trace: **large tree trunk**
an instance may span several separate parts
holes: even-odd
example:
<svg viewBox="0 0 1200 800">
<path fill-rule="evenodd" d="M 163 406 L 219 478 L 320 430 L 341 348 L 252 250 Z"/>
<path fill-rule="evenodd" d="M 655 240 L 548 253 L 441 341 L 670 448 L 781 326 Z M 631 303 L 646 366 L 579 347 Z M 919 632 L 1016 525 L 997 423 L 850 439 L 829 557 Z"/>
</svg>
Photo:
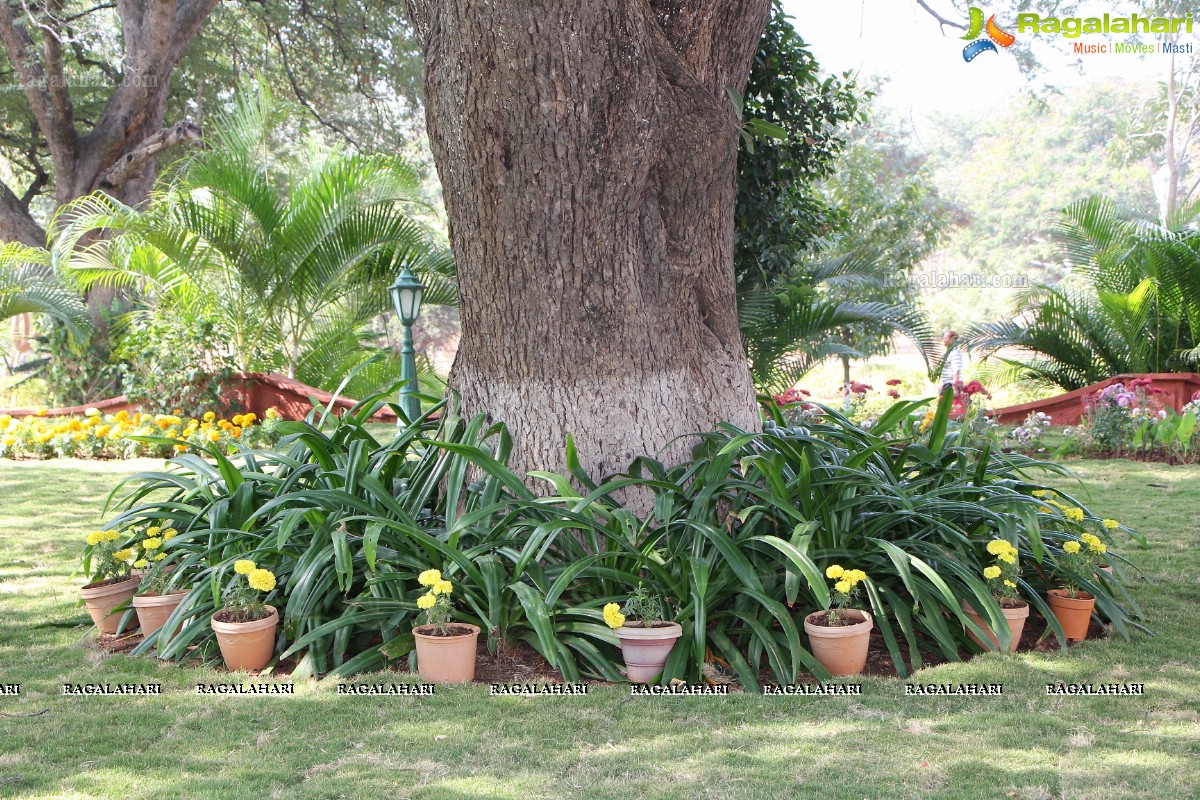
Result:
<svg viewBox="0 0 1200 800">
<path fill-rule="evenodd" d="M 562 469 L 567 435 L 573 436 L 583 463 L 594 475 L 623 468 L 638 454 L 656 454 L 668 462 L 685 458 L 693 441 L 685 436 L 726 420 L 750 429 L 758 424 L 753 387 L 739 334 L 732 260 L 738 123 L 726 89 L 742 90 L 771 6 L 768 0 L 534 2 L 530 0 L 440 0 L 434 4 L 415 0 L 409 4 L 426 32 L 426 93 L 428 130 L 445 197 L 461 295 L 462 340 L 449 382 L 467 415 L 482 411 L 508 424 L 513 436 L 515 469 Z"/>
</svg>

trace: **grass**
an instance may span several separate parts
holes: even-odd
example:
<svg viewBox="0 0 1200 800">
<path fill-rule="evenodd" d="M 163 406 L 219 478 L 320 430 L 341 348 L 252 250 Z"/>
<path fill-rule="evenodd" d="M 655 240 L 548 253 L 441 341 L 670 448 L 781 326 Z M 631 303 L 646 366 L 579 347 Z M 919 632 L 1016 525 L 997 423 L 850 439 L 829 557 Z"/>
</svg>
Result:
<svg viewBox="0 0 1200 800">
<path fill-rule="evenodd" d="M 239 679 L 222 673 L 100 653 L 77 597 L 79 580 L 67 585 L 84 534 L 100 522 L 103 499 L 122 474 L 151 466 L 149 462 L 0 462 L 0 683 L 21 683 L 21 695 L 0 700 L 0 797 L 27 798 L 439 798 L 775 798 L 782 797 L 1071 799 L 1195 798 L 1200 780 L 1200 660 L 1194 640 L 1200 610 L 1200 468 L 1121 462 L 1074 462 L 1097 511 L 1137 526 L 1150 539 L 1148 548 L 1126 550 L 1147 580 L 1134 588 L 1156 636 L 1084 643 L 1065 653 L 995 656 L 923 670 L 918 682 L 1004 683 L 1006 696 L 995 698 L 905 698 L 901 681 L 865 678 L 862 698 L 630 697 L 626 687 L 593 687 L 588 697 L 492 698 L 482 685 L 442 689 L 433 698 L 339 697 L 331 684 L 302 684 L 294 697 L 198 697 L 195 683 Z M 1058 698 L 1044 696 L 1045 682 L 1145 682 L 1145 698 Z M 162 682 L 163 697 L 62 697 L 62 682 Z"/>
</svg>

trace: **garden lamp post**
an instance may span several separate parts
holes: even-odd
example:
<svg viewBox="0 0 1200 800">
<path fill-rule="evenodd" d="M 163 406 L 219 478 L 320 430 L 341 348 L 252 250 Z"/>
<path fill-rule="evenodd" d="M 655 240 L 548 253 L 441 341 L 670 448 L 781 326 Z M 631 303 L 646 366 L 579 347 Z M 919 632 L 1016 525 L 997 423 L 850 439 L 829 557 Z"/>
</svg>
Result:
<svg viewBox="0 0 1200 800">
<path fill-rule="evenodd" d="M 401 387 L 399 393 L 399 405 L 411 422 L 420 416 L 420 403 L 416 395 L 417 385 L 417 375 L 412 328 L 418 317 L 425 288 L 406 265 L 389 289 L 395 308 L 403 327 L 403 339 L 401 355 Z M 403 424 L 402 420 L 397 424 Z"/>
</svg>

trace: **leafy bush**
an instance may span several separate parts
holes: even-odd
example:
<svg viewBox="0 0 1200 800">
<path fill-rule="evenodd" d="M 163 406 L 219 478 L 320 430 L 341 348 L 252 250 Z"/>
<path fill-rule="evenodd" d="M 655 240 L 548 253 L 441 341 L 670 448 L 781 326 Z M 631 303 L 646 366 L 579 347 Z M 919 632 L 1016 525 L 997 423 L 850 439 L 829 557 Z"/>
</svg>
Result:
<svg viewBox="0 0 1200 800">
<path fill-rule="evenodd" d="M 1028 568 L 1019 581 L 1021 595 L 1062 635 L 1041 595 L 1059 573 L 1097 597 L 1097 613 L 1121 636 L 1137 625 L 1138 611 L 1118 582 L 1064 569 L 1062 544 L 1094 531 L 1111 537 L 1110 529 L 1067 494 L 1050 496 L 1031 475 L 1039 470 L 1067 476 L 1065 467 L 971 445 L 948 429 L 951 399 L 948 393 L 918 440 L 902 430 L 923 403 L 899 402 L 866 432 L 829 408 L 808 426 L 785 427 L 775 410 L 761 434 L 728 427 L 703 435 L 691 461 L 669 467 L 646 457 L 599 483 L 582 471 L 568 441 L 568 475 L 534 471 L 528 477 L 549 485 L 549 495 L 537 495 L 505 465 L 511 445 L 504 425 L 457 418 L 443 402 L 440 423 L 425 417 L 382 444 L 363 425 L 379 402 L 363 403 L 326 434 L 321 420 L 284 424 L 279 451 L 180 456 L 167 472 L 134 475 L 112 527 L 168 524 L 181 532 L 169 545 L 193 586 L 175 616 L 191 620 L 160 657 L 216 656 L 207 622 L 241 558 L 253 560 L 279 577 L 266 601 L 282 610 L 281 657 L 298 655 L 300 673 L 347 675 L 410 654 L 422 572 L 433 567 L 454 584 L 455 618 L 481 625 L 493 650 L 526 640 L 570 681 L 586 674 L 619 681 L 620 654 L 602 609 L 642 591 L 684 629 L 662 677 L 699 680 L 722 664 L 747 688 L 756 687 L 764 671 L 785 684 L 803 672 L 828 677 L 805 647 L 798 619 L 831 603 L 824 570 L 835 564 L 867 573 L 862 587 L 898 673 L 921 666 L 923 645 L 955 660 L 969 643 L 963 599 L 989 619 L 1007 648 L 1007 628 L 983 576 L 987 542 L 1000 537 L 1016 547 Z"/>
</svg>

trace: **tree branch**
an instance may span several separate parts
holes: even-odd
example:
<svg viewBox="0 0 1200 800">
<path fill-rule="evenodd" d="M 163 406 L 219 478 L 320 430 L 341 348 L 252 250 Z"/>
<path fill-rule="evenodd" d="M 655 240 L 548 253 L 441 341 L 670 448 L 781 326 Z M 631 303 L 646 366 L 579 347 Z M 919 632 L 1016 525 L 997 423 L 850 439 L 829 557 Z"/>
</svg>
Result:
<svg viewBox="0 0 1200 800">
<path fill-rule="evenodd" d="M 296 77 L 292 69 L 286 46 L 280 33 L 277 31 L 273 34 L 280 50 L 281 63 L 295 95 L 299 101 L 317 120 L 320 124 L 332 130 L 340 135 L 356 148 L 360 147 L 359 143 L 343 128 L 324 118 L 304 94 L 299 85 Z"/>
<path fill-rule="evenodd" d="M 423 50 L 426 48 L 431 28 L 431 20 L 433 13 L 433 6 L 437 0 L 404 0 L 407 14 Z"/>
<path fill-rule="evenodd" d="M 182 143 L 200 141 L 202 129 L 185 119 L 144 139 L 136 146 L 117 160 L 109 169 L 102 173 L 97 186 L 107 191 L 118 188 L 137 173 L 144 164 L 166 150 Z"/>
<path fill-rule="evenodd" d="M 7 185 L 0 181 L 0 241 L 18 241 L 33 247 L 45 247 L 47 238 L 45 230 L 33 220 L 28 209 Z"/>
<path fill-rule="evenodd" d="M 945 28 L 950 27 L 965 31 L 968 29 L 967 25 L 955 20 L 948 19 L 942 16 L 927 4 L 926 0 L 916 0 L 918 5 L 922 8 L 939 23 L 943 35 L 945 35 Z"/>
</svg>

